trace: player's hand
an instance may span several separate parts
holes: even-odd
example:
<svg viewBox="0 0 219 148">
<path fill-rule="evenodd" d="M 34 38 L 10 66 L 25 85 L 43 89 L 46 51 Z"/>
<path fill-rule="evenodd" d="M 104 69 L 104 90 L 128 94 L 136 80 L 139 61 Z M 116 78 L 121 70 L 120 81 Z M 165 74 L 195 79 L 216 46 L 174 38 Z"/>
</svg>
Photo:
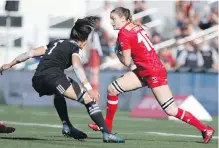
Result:
<svg viewBox="0 0 219 148">
<path fill-rule="evenodd" d="M 1 66 L 0 71 L 0 72 L 2 76 L 2 72 L 12 67 L 11 66 L 10 64 L 5 64 Z"/>
<path fill-rule="evenodd" d="M 96 102 L 99 102 L 99 97 L 100 97 L 99 93 L 95 90 L 92 89 L 88 91 L 88 93 L 91 98 L 92 99 Z"/>
</svg>

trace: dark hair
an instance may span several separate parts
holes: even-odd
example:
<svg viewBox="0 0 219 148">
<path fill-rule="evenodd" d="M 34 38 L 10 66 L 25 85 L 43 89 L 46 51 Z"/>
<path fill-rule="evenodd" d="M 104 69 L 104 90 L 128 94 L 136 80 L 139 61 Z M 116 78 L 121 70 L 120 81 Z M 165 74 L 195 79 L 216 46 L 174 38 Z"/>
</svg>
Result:
<svg viewBox="0 0 219 148">
<path fill-rule="evenodd" d="M 89 35 L 95 27 L 96 20 L 99 18 L 96 16 L 88 16 L 82 19 L 78 19 L 75 23 L 75 24 L 72 29 L 71 31 L 70 38 L 71 39 L 78 41 L 83 41 L 87 40 L 87 39 Z"/>
<path fill-rule="evenodd" d="M 132 21 L 132 16 L 129 9 L 122 7 L 118 7 L 114 9 L 110 12 L 112 13 L 116 13 L 120 16 L 122 16 L 120 17 L 124 16 L 128 22 L 128 20 L 131 21 Z"/>
</svg>

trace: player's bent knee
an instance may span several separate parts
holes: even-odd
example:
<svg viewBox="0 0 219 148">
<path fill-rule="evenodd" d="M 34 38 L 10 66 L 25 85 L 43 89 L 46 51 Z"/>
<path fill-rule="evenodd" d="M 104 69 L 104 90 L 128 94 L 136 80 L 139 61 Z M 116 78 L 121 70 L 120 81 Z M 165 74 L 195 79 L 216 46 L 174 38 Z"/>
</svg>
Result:
<svg viewBox="0 0 219 148">
<path fill-rule="evenodd" d="M 107 91 L 108 89 L 108 94 L 114 96 L 121 94 L 119 93 L 123 93 L 126 91 L 122 89 L 120 85 L 119 85 L 117 81 L 115 81 L 109 85 Z"/>
<path fill-rule="evenodd" d="M 170 107 L 172 106 L 169 107 L 165 110 L 164 110 L 167 115 L 172 116 L 176 116 L 178 109 L 177 107 L 172 107 L 174 106 Z"/>
<path fill-rule="evenodd" d="M 116 90 L 116 88 L 112 85 L 114 84 L 110 84 L 108 87 L 107 91 L 109 95 L 114 96 L 121 94 L 120 93 L 120 92 Z"/>
<path fill-rule="evenodd" d="M 85 92 L 84 99 L 84 104 L 87 104 L 93 101 L 87 92 L 86 94 Z"/>
<path fill-rule="evenodd" d="M 107 91 L 108 93 L 109 94 L 113 96 L 118 95 L 119 94 L 112 85 L 111 83 L 108 87 Z"/>
<path fill-rule="evenodd" d="M 166 102 L 161 105 L 162 109 L 164 110 L 167 115 L 172 116 L 176 116 L 177 112 L 178 112 L 178 108 L 174 102 L 174 100 L 175 99 L 171 98 L 170 99 L 166 101 Z"/>
<path fill-rule="evenodd" d="M 90 96 L 89 95 L 86 90 L 81 90 L 81 93 L 79 93 L 76 100 L 78 101 L 76 102 L 78 102 L 85 105 L 91 102 L 92 100 Z"/>
</svg>

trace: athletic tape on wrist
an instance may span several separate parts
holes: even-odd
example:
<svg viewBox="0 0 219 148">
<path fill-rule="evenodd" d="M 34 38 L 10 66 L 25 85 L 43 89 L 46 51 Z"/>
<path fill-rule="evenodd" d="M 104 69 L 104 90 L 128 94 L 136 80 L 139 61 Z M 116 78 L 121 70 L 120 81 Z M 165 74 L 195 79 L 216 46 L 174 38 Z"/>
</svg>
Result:
<svg viewBox="0 0 219 148">
<path fill-rule="evenodd" d="M 92 85 L 91 87 L 90 83 L 88 83 L 84 85 L 84 88 L 88 91 L 92 89 Z"/>
</svg>

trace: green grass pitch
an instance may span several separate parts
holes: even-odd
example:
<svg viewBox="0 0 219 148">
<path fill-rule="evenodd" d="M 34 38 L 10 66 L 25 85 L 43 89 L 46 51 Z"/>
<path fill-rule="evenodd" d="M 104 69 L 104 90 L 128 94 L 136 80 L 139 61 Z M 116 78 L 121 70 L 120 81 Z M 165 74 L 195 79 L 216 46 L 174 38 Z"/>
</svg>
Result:
<svg viewBox="0 0 219 148">
<path fill-rule="evenodd" d="M 21 108 L 17 106 L 10 106 L 0 105 L 0 120 L 9 122 L 8 125 L 16 127 L 16 132 L 9 134 L 0 134 L 0 148 L 214 148 L 218 147 L 218 118 L 214 116 L 214 121 L 207 124 L 213 126 L 216 131 L 212 140 L 207 144 L 203 144 L 200 132 L 191 126 L 181 122 L 157 119 L 143 119 L 131 118 L 128 116 L 129 112 L 117 111 L 114 127 L 114 132 L 126 139 L 125 144 L 107 144 L 102 142 L 102 136 L 100 132 L 95 132 L 88 128 L 87 123 L 91 122 L 91 121 L 85 110 L 81 109 L 68 108 L 70 119 L 75 126 L 76 127 L 84 131 L 88 134 L 88 140 L 80 141 L 69 138 L 63 137 L 61 133 L 61 123 L 55 110 L 53 107 L 27 107 Z"/>
</svg>

